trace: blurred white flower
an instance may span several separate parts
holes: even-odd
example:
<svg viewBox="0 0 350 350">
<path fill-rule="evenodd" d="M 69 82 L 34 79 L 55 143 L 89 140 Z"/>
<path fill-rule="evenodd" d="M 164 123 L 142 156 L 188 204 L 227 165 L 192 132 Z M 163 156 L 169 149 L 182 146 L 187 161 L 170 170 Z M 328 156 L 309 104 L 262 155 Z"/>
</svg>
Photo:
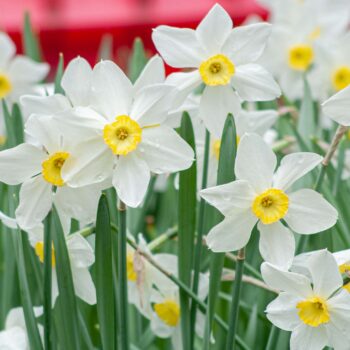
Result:
<svg viewBox="0 0 350 350">
<path fill-rule="evenodd" d="M 189 145 L 171 128 L 163 125 L 173 101 L 175 90 L 173 86 L 160 83 L 149 84 L 150 77 L 154 76 L 153 71 L 158 68 L 150 63 L 133 86 L 130 81 L 116 64 L 110 61 L 102 61 L 95 66 L 92 73 L 87 77 L 79 71 L 72 75 L 68 85 L 75 86 L 77 82 L 88 81 L 89 76 L 91 80 L 91 88 L 89 92 L 90 107 L 78 107 L 55 116 L 58 126 L 66 138 L 75 140 L 77 144 L 74 151 L 76 157 L 67 159 L 62 170 L 62 178 L 69 186 L 78 187 L 100 182 L 112 176 L 113 185 L 116 189 L 119 198 L 129 206 L 135 207 L 139 205 L 143 199 L 147 189 L 151 172 L 158 174 L 178 171 L 189 167 L 193 161 L 193 152 Z M 158 56 L 154 60 L 161 60 Z"/>
<path fill-rule="evenodd" d="M 342 288 L 343 282 L 336 260 L 326 249 L 311 254 L 307 261 L 307 265 L 310 275 L 305 275 L 281 270 L 268 263 L 263 263 L 261 269 L 263 278 L 270 287 L 281 291 L 278 297 L 267 306 L 267 318 L 276 326 L 284 330 L 292 332 L 290 343 L 291 350 L 307 349 L 314 350 L 321 350 L 328 345 L 336 350 L 347 350 L 350 340 L 350 294 Z"/>
<path fill-rule="evenodd" d="M 279 167 L 275 172 L 277 161 L 275 154 L 257 134 L 246 134 L 239 143 L 235 166 L 236 181 L 219 186 L 203 190 L 199 193 L 205 200 L 222 212 L 225 217 L 223 221 L 211 229 L 206 239 L 209 248 L 215 252 L 225 252 L 238 250 L 246 245 L 257 222 L 260 233 L 259 249 L 262 256 L 265 260 L 283 268 L 288 269 L 294 257 L 295 245 L 294 237 L 290 229 L 301 234 L 311 234 L 326 230 L 336 223 L 338 215 L 336 209 L 332 206 L 316 191 L 309 189 L 302 189 L 291 193 L 287 192 L 295 182 L 313 169 L 322 161 L 322 157 L 314 153 L 303 152 L 290 154 L 283 158 Z M 280 220 L 285 220 L 289 228 L 284 226 Z"/>
<path fill-rule="evenodd" d="M 75 293 L 80 299 L 91 305 L 96 303 L 96 290 L 89 271 L 89 267 L 95 263 L 95 255 L 93 250 L 89 243 L 79 234 L 74 234 L 66 236 L 66 242 L 72 274 L 72 276 Z M 43 230 L 28 231 L 28 235 L 30 243 L 33 247 L 36 255 L 42 264 L 44 261 L 44 241 Z M 55 251 L 53 245 L 52 248 L 52 305 L 53 307 L 59 293 L 57 279 Z"/>
<path fill-rule="evenodd" d="M 5 325 L 4 329 L 0 331 L 0 349 L 7 350 L 30 350 L 30 346 L 28 338 L 23 309 L 22 307 L 17 307 L 10 310 L 6 318 Z M 34 307 L 33 310 L 36 317 L 40 316 L 42 313 L 42 307 Z M 40 325 L 38 325 L 39 332 L 42 337 L 43 335 L 43 327 Z"/>
<path fill-rule="evenodd" d="M 204 121 L 207 128 L 213 133 L 218 134 L 222 129 L 228 113 L 238 114 L 242 100 L 249 101 L 259 101 L 272 100 L 280 95 L 280 89 L 270 74 L 256 62 L 263 52 L 268 37 L 270 33 L 270 25 L 266 23 L 255 24 L 232 29 L 233 24 L 229 15 L 220 5 L 216 4 L 201 22 L 196 30 L 171 27 L 167 26 L 160 26 L 153 30 L 152 38 L 157 49 L 168 64 L 173 67 L 194 69 L 189 72 L 172 73 L 165 82 L 176 85 L 181 92 L 183 99 L 203 82 L 205 86 L 200 102 L 199 115 Z"/>
</svg>

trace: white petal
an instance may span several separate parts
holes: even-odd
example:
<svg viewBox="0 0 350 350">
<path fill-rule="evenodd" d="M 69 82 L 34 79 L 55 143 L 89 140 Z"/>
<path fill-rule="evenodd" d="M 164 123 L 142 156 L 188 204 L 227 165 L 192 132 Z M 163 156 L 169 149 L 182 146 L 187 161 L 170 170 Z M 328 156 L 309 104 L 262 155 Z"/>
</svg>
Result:
<svg viewBox="0 0 350 350">
<path fill-rule="evenodd" d="M 245 210 L 236 210 L 224 218 L 224 220 L 212 228 L 206 238 L 207 247 L 214 252 L 227 252 L 239 250 L 247 244 L 254 226 L 257 220 L 252 214 L 250 208 Z"/>
<path fill-rule="evenodd" d="M 68 99 L 64 96 L 59 94 L 55 94 L 51 96 L 43 96 L 25 95 L 20 98 L 21 105 L 23 114 L 28 117 L 32 114 L 43 115 L 48 116 L 57 113 L 61 112 L 70 108 L 71 106 Z"/>
<path fill-rule="evenodd" d="M 203 121 L 207 129 L 212 133 L 218 138 L 221 138 L 225 122 L 228 114 L 231 113 L 234 115 L 240 113 L 241 106 L 239 98 L 235 92 L 229 84 L 225 86 L 214 86 L 216 87 L 206 86 L 205 88 L 200 101 L 199 112 L 199 116 Z"/>
<path fill-rule="evenodd" d="M 80 222 L 87 224 L 94 222 L 96 218 L 97 208 L 99 198 L 101 194 L 101 190 L 103 189 L 102 183 L 81 187 L 73 188 L 66 186 L 59 188 L 56 192 L 54 198 L 54 202 L 57 208 L 61 210 L 64 214 L 70 217 L 74 218 Z"/>
<path fill-rule="evenodd" d="M 173 109 L 178 107 L 185 102 L 186 99 L 192 91 L 200 85 L 202 80 L 198 70 L 195 70 L 191 72 L 178 72 L 170 74 L 167 78 L 165 82 L 167 84 L 174 85 L 178 89 L 178 93 L 173 103 Z"/>
<path fill-rule="evenodd" d="M 319 155 L 315 153 L 307 152 L 298 152 L 287 155 L 283 158 L 274 176 L 274 187 L 279 189 L 286 190 L 295 182 L 313 169 L 320 164 L 323 158 Z"/>
<path fill-rule="evenodd" d="M 230 33 L 233 27 L 233 23 L 229 15 L 225 10 L 225 9 L 218 4 L 215 4 L 208 13 L 203 19 L 198 26 L 196 30 L 196 35 L 198 39 L 202 46 L 206 48 L 206 52 L 210 55 L 214 55 L 221 51 L 221 47 L 226 40 Z"/>
<path fill-rule="evenodd" d="M 0 181 L 6 183 L 10 185 L 16 185 L 21 183 L 35 175 L 41 172 L 42 164 L 43 160 L 45 160 L 47 156 L 45 153 L 38 148 L 34 146 L 29 144 L 23 143 L 13 148 L 0 152 Z"/>
<path fill-rule="evenodd" d="M 93 68 L 91 105 L 96 108 L 97 111 L 101 113 L 110 120 L 114 120 L 119 115 L 129 115 L 132 98 L 132 92 L 133 88 L 131 83 L 124 73 L 116 64 L 111 61 L 102 61 Z"/>
<path fill-rule="evenodd" d="M 320 251 L 319 251 L 312 254 L 307 261 L 307 265 L 309 270 L 312 277 L 313 284 L 313 288 L 316 295 L 320 295 L 326 299 L 334 292 L 338 289 L 343 285 L 343 280 L 339 271 L 338 265 L 335 259 L 331 253 L 325 249 Z"/>
<path fill-rule="evenodd" d="M 337 222 L 338 216 L 337 210 L 327 201 L 323 197 L 322 195 L 315 191 L 310 189 L 303 189 L 290 194 L 289 195 L 289 210 L 284 218 L 292 230 L 298 233 L 307 234 L 317 233 L 325 230 L 333 226 Z"/>
<path fill-rule="evenodd" d="M 7 227 L 13 229 L 17 229 L 18 227 L 16 219 L 12 218 L 8 216 L 2 212 L 0 210 L 0 221 Z"/>
<path fill-rule="evenodd" d="M 173 67 L 180 68 L 191 68 L 198 67 L 205 58 L 205 54 L 197 38 L 194 30 L 185 28 L 178 28 L 162 25 L 153 30 L 152 39 L 158 52 L 159 52 L 167 64 Z"/>
<path fill-rule="evenodd" d="M 156 55 L 149 60 L 134 84 L 133 90 L 135 94 L 144 87 L 149 85 L 156 84 L 164 83 L 165 79 L 165 70 L 163 61 L 160 56 Z"/>
<path fill-rule="evenodd" d="M 286 331 L 291 331 L 295 329 L 301 322 L 298 313 L 297 304 L 301 301 L 300 297 L 290 294 L 283 292 L 268 305 L 266 310 L 269 321 L 273 323 L 277 327 Z"/>
<path fill-rule="evenodd" d="M 242 180 L 238 180 L 226 184 L 217 186 L 210 188 L 205 189 L 200 191 L 200 196 L 206 200 L 209 204 L 217 208 L 222 214 L 227 215 L 235 208 L 242 209 L 247 209 L 251 207 L 255 194 L 254 190 L 251 187 L 247 181 Z"/>
<path fill-rule="evenodd" d="M 87 303 L 91 305 L 96 304 L 96 289 L 91 277 L 89 270 L 84 268 L 72 268 L 73 281 L 74 285 L 75 293 L 78 297 Z"/>
<path fill-rule="evenodd" d="M 90 266 L 94 263 L 95 259 L 94 252 L 92 248 L 88 242 L 79 234 L 74 234 L 67 237 L 67 247 L 69 254 L 71 265 L 77 268 L 86 268 Z"/>
<path fill-rule="evenodd" d="M 241 136 L 245 133 L 256 133 L 259 135 L 263 136 L 270 128 L 276 121 L 278 117 L 277 111 L 273 110 L 250 111 L 246 111 L 242 109 L 240 113 L 235 115 L 234 116 L 236 126 L 238 135 Z"/>
<path fill-rule="evenodd" d="M 269 225 L 265 225 L 259 222 L 258 227 L 260 234 L 259 249 L 262 256 L 264 260 L 272 264 L 277 266 L 282 269 L 288 270 L 291 265 L 293 261 L 295 250 L 295 240 L 293 235 L 291 231 L 287 228 L 280 222 L 278 222 Z"/>
<path fill-rule="evenodd" d="M 10 63 L 8 72 L 11 79 L 14 83 L 29 83 L 31 84 L 38 83 L 45 78 L 49 71 L 49 65 L 45 63 L 40 63 L 36 62 L 29 58 L 24 56 L 18 55 Z"/>
<path fill-rule="evenodd" d="M 172 85 L 158 84 L 145 87 L 136 94 L 130 114 L 131 118 L 135 120 L 142 126 L 152 125 L 162 123 L 167 117 L 169 109 L 169 106 L 171 106 L 174 98 L 175 89 Z"/>
<path fill-rule="evenodd" d="M 0 348 L 6 350 L 24 350 L 28 349 L 29 344 L 28 343 L 27 335 L 25 329 L 17 326 L 6 330 L 0 331 Z"/>
<path fill-rule="evenodd" d="M 151 320 L 151 328 L 153 333 L 158 337 L 163 338 L 167 338 L 171 336 L 174 331 L 175 327 L 171 327 L 166 324 L 154 313 L 153 314 Z"/>
<path fill-rule="evenodd" d="M 118 196 L 127 206 L 136 207 L 140 205 L 146 193 L 150 178 L 150 171 L 146 162 L 138 157 L 135 153 L 131 153 L 126 156 L 123 156 L 118 159 L 113 175 L 113 186 L 116 188 Z"/>
<path fill-rule="evenodd" d="M 270 73 L 259 65 L 257 64 L 244 64 L 236 67 L 235 73 L 232 79 L 232 84 L 235 88 L 241 98 L 246 101 L 263 101 L 272 100 L 281 95 L 281 91 L 278 85 L 275 81 Z"/>
<path fill-rule="evenodd" d="M 64 181 L 73 187 L 80 187 L 101 182 L 111 176 L 112 172 L 114 155 L 99 135 L 95 138 L 81 143 L 75 147 L 74 152 L 66 161 L 62 168 L 61 175 Z"/>
<path fill-rule="evenodd" d="M 345 263 L 350 262 L 350 249 L 346 249 L 338 252 L 334 252 L 333 255 L 335 259 L 336 260 L 338 265 L 341 265 Z"/>
<path fill-rule="evenodd" d="M 258 23 L 256 24 L 248 25 L 234 28 L 224 44 L 222 52 L 231 58 L 236 65 L 245 64 L 256 61 L 262 54 L 267 42 L 269 36 L 271 31 L 271 25 L 267 23 Z"/>
<path fill-rule="evenodd" d="M 16 49 L 15 45 L 11 39 L 6 33 L 2 32 L 0 32 L 0 53 L 1 51 L 0 60 L 0 69 L 4 69 L 7 65 L 10 60 L 14 55 L 16 51 Z"/>
<path fill-rule="evenodd" d="M 61 85 L 65 92 L 67 97 L 68 97 L 74 106 L 87 106 L 90 102 L 89 98 L 91 91 L 92 69 L 88 62 L 84 58 L 78 57 L 70 61 L 61 79 Z"/>
<path fill-rule="evenodd" d="M 43 179 L 41 175 L 40 175 L 23 183 L 19 195 L 19 205 L 16 211 L 16 218 L 18 223 L 21 228 L 25 229 L 29 229 L 34 227 L 38 225 L 47 215 L 52 205 L 52 186 L 47 182 Z"/>
<path fill-rule="evenodd" d="M 7 329 L 18 326 L 18 327 L 25 328 L 25 321 L 23 309 L 22 307 L 17 307 L 13 308 L 8 312 L 5 323 L 5 329 Z"/>
<path fill-rule="evenodd" d="M 235 173 L 238 179 L 248 181 L 255 190 L 259 194 L 271 186 L 273 174 L 277 163 L 276 156 L 267 144 L 263 140 L 261 137 L 255 134 L 246 134 L 239 142 L 235 166 Z"/>
<path fill-rule="evenodd" d="M 327 334 L 325 329 L 323 325 L 316 327 L 311 327 L 304 324 L 301 324 L 293 331 L 291 337 L 290 342 L 290 346 L 291 350 L 301 350 L 305 349 L 312 350 L 322 350 L 327 344 Z"/>
<path fill-rule="evenodd" d="M 269 263 L 265 262 L 261 266 L 261 270 L 262 276 L 265 282 L 271 287 L 275 289 L 280 290 L 299 297 L 305 299 L 309 297 L 313 294 L 311 283 L 309 279 L 303 275 L 279 269 L 279 268 Z"/>
<path fill-rule="evenodd" d="M 329 116 L 338 123 L 346 126 L 350 126 L 350 118 L 349 114 L 350 106 L 350 85 L 336 94 L 322 104 L 323 112 L 328 116 Z"/>
<path fill-rule="evenodd" d="M 161 173 L 174 172 L 186 169 L 190 167 L 194 160 L 194 153 L 191 147 L 172 129 L 165 126 L 161 126 L 143 130 L 142 142 L 140 144 L 137 151 L 140 158 L 146 161 L 150 170 L 155 173 L 159 174 Z"/>
</svg>

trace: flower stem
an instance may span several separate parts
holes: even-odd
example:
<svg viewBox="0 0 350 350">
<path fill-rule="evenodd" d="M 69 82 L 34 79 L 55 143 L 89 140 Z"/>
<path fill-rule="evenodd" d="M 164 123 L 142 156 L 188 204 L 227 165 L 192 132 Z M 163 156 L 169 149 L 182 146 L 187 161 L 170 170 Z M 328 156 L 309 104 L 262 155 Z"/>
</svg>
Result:
<svg viewBox="0 0 350 350">
<path fill-rule="evenodd" d="M 199 206 L 199 214 L 197 226 L 197 236 L 195 250 L 193 281 L 192 289 L 194 294 L 198 293 L 200 270 L 201 258 L 202 254 L 203 238 L 204 230 L 205 210 L 206 204 L 203 198 L 201 198 Z M 208 169 L 209 157 L 210 135 L 209 131 L 206 130 L 205 142 L 204 159 L 203 166 L 202 181 L 201 188 L 204 189 L 207 187 Z M 191 334 L 195 333 L 194 332 L 196 320 L 197 306 L 196 302 L 192 302 L 191 309 Z M 192 338 L 192 348 L 193 346 L 193 336 Z"/>
<path fill-rule="evenodd" d="M 269 336 L 268 341 L 266 346 L 266 350 L 275 350 L 276 348 L 277 343 L 279 335 L 279 330 L 276 326 L 272 325 Z"/>
<path fill-rule="evenodd" d="M 235 343 L 234 341 L 236 333 L 239 310 L 239 305 L 240 295 L 242 280 L 244 266 L 245 254 L 245 248 L 243 248 L 238 251 L 237 259 L 235 279 L 233 289 L 231 306 L 229 322 L 229 329 L 226 342 L 226 350 L 230 350 L 235 349 Z"/>
<path fill-rule="evenodd" d="M 127 250 L 126 217 L 126 207 L 124 203 L 119 199 L 118 208 L 119 221 L 118 240 L 118 307 L 118 311 L 119 321 L 118 319 L 119 330 L 120 348 L 123 350 L 129 350 L 128 329 L 128 305 L 127 282 L 126 255 Z"/>
</svg>

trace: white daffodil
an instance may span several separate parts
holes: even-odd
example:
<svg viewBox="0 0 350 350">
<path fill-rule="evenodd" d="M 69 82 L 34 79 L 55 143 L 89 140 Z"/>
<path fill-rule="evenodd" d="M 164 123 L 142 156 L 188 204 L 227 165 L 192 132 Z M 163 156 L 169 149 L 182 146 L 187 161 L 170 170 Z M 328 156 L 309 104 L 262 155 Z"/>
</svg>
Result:
<svg viewBox="0 0 350 350">
<path fill-rule="evenodd" d="M 135 305 L 140 312 L 147 318 L 150 319 L 152 314 L 151 299 L 152 292 L 154 285 L 170 286 L 171 281 L 154 267 L 132 247 L 128 245 L 127 248 L 127 266 L 128 292 L 129 302 Z M 148 254 L 167 271 L 172 273 L 177 274 L 177 256 L 170 254 L 160 254 L 152 255 L 148 248 L 143 236 L 140 233 L 138 241 L 138 245 L 140 249 Z"/>
<path fill-rule="evenodd" d="M 117 191 L 119 198 L 129 206 L 135 207 L 139 205 L 143 199 L 147 189 L 151 172 L 158 174 L 178 171 L 188 168 L 193 161 L 193 152 L 189 145 L 172 129 L 162 124 L 166 118 L 173 99 L 174 87 L 163 83 L 144 86 L 142 74 L 133 86 L 130 81 L 116 64 L 110 61 L 102 61 L 96 65 L 92 72 L 91 87 L 90 108 L 79 107 L 56 117 L 57 125 L 68 139 L 73 139 L 78 143 L 74 150 L 75 157 L 67 159 L 62 170 L 62 180 L 72 187 L 79 187 L 100 182 L 112 176 L 112 182 Z M 71 80 L 71 86 L 75 84 L 76 80 L 85 80 L 83 74 Z"/>
<path fill-rule="evenodd" d="M 322 157 L 313 153 L 302 152 L 287 155 L 282 160 L 279 167 L 275 173 L 277 161 L 275 155 L 258 134 L 246 134 L 239 143 L 235 166 L 236 181 L 223 185 L 203 190 L 199 193 L 205 200 L 222 212 L 225 217 L 223 221 L 213 228 L 209 233 L 206 239 L 209 248 L 216 252 L 224 252 L 238 250 L 247 244 L 254 226 L 258 221 L 258 229 L 260 233 L 259 248 L 263 259 L 286 269 L 290 266 L 294 257 L 295 245 L 294 237 L 290 229 L 301 234 L 311 234 L 326 230 L 334 225 L 337 220 L 337 211 L 316 191 L 309 189 L 302 189 L 292 193 L 288 191 L 295 182 L 314 168 L 322 161 Z M 285 221 L 290 228 L 284 226 L 280 220 Z"/>
<path fill-rule="evenodd" d="M 89 267 L 94 264 L 95 258 L 94 251 L 88 242 L 79 234 L 74 234 L 66 236 L 66 244 L 70 262 L 75 293 L 82 300 L 91 305 L 96 303 L 96 290 L 89 271 Z M 44 241 L 43 230 L 36 230 L 34 231 L 29 231 L 28 234 L 29 240 L 34 249 L 35 253 L 42 264 L 44 261 Z M 59 294 L 57 279 L 56 265 L 55 250 L 53 245 L 52 248 L 52 306 L 54 306 L 56 299 Z"/>
<path fill-rule="evenodd" d="M 166 62 L 172 67 L 179 68 L 194 69 L 189 72 L 172 73 L 167 79 L 167 83 L 173 84 L 179 88 L 184 98 L 194 89 L 203 83 L 205 87 L 201 98 L 199 115 L 204 119 L 207 129 L 216 134 L 222 129 L 228 113 L 236 114 L 240 109 L 241 100 L 250 101 L 257 101 L 272 100 L 280 95 L 280 89 L 270 74 L 256 62 L 263 52 L 268 37 L 270 33 L 270 25 L 266 23 L 260 23 L 233 29 L 233 24 L 229 15 L 220 5 L 215 4 L 195 30 L 184 28 L 178 28 L 166 26 L 160 26 L 153 30 L 152 39 L 157 49 Z"/>
<path fill-rule="evenodd" d="M 61 171 L 67 159 L 74 157 L 75 140 L 64 138 L 53 126 L 50 117 L 32 116 L 26 124 L 26 132 L 39 142 L 41 146 L 24 143 L 16 147 L 0 152 L 0 181 L 10 185 L 22 184 L 19 195 L 19 205 L 16 211 L 16 219 L 18 224 L 22 229 L 27 230 L 34 228 L 45 218 L 54 203 L 57 209 L 65 232 L 69 231 L 71 218 L 75 218 L 85 224 L 95 221 L 98 199 L 104 184 L 93 185 L 79 188 L 71 188 L 66 185 L 61 176 Z"/>
<path fill-rule="evenodd" d="M 180 318 L 181 311 L 179 297 L 179 291 L 177 286 L 172 283 L 172 285 L 157 284 L 157 289 L 154 289 L 151 297 L 151 301 L 153 305 L 153 311 L 151 319 L 151 328 L 155 335 L 161 338 L 171 338 L 172 343 L 174 350 L 179 350 L 183 349 L 182 342 Z M 204 274 L 200 274 L 198 295 L 199 299 L 203 300 L 207 297 L 209 285 L 209 281 L 208 276 Z M 200 312 L 198 312 L 195 331 L 199 337 L 203 337 L 204 333 L 205 316 Z"/>
<path fill-rule="evenodd" d="M 276 326 L 284 330 L 292 332 L 290 343 L 291 350 L 307 349 L 314 350 L 321 350 L 328 345 L 336 350 L 348 350 L 350 341 L 350 294 L 342 288 L 343 280 L 334 257 L 326 250 L 322 250 L 311 255 L 306 263 L 311 276 L 280 270 L 276 267 L 268 263 L 263 263 L 261 269 L 263 278 L 270 287 L 281 291 L 278 297 L 267 306 L 267 318 Z"/>
<path fill-rule="evenodd" d="M 326 101 L 322 105 L 323 112 L 332 119 L 341 125 L 350 126 L 350 112 L 349 114 L 350 106 L 350 86 L 348 86 L 331 97 Z"/>
<path fill-rule="evenodd" d="M 16 50 L 15 45 L 7 34 L 0 31 L 0 103 L 4 98 L 10 108 L 14 102 L 18 102 L 20 96 L 26 93 L 37 94 L 36 85 L 44 79 L 50 70 L 48 64 L 36 62 L 26 56 L 18 55 L 15 56 Z M 6 135 L 3 117 L 3 110 L 1 105 L 0 110 L 0 146 L 6 141 Z"/>
<path fill-rule="evenodd" d="M 17 307 L 10 310 L 6 318 L 5 325 L 4 329 L 0 331 L 0 348 L 4 350 L 29 350 L 30 346 L 27 334 L 27 329 L 26 327 L 24 313 L 22 307 Z M 42 307 L 34 307 L 33 310 L 36 317 L 40 316 L 42 313 Z M 43 327 L 40 325 L 38 325 L 39 332 L 42 337 L 43 335 Z"/>
</svg>

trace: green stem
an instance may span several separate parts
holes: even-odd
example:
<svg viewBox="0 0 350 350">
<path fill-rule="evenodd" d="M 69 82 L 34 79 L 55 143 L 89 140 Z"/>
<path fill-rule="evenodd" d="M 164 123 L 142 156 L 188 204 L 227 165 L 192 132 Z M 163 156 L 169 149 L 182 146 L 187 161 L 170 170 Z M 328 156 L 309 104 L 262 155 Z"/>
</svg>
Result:
<svg viewBox="0 0 350 350">
<path fill-rule="evenodd" d="M 149 247 L 150 251 L 154 251 L 156 249 L 161 245 L 167 241 L 175 237 L 177 237 L 176 236 L 178 232 L 178 227 L 176 226 L 171 228 L 170 228 L 165 232 L 153 240 L 148 244 L 148 249 Z"/>
<path fill-rule="evenodd" d="M 339 188 L 340 182 L 341 184 L 343 170 L 344 168 L 345 157 L 346 145 L 347 144 L 346 140 L 343 139 L 340 143 L 338 155 L 337 160 L 337 166 L 336 177 L 333 186 L 333 195 L 336 196 L 337 196 Z"/>
<path fill-rule="evenodd" d="M 235 349 L 235 343 L 234 341 L 237 329 L 237 325 L 239 309 L 240 294 L 243 274 L 244 267 L 245 253 L 245 247 L 239 250 L 237 258 L 236 271 L 233 290 L 232 296 L 232 300 L 230 314 L 229 325 L 229 329 L 226 342 L 226 350 Z"/>
<path fill-rule="evenodd" d="M 125 204 L 121 201 L 119 201 L 118 210 L 119 217 L 118 252 L 118 312 L 119 320 L 118 320 L 120 340 L 120 345 L 122 350 L 129 350 L 128 331 L 128 305 L 127 282 L 126 256 L 127 250 L 127 244 L 126 221 L 126 208 Z"/>
<path fill-rule="evenodd" d="M 192 289 L 194 294 L 198 293 L 199 284 L 200 268 L 202 251 L 203 243 L 202 243 L 204 231 L 204 227 L 205 211 L 206 205 L 205 200 L 201 197 L 199 208 L 199 213 L 197 235 L 197 239 L 195 249 L 194 269 L 193 276 L 193 282 Z M 210 134 L 208 130 L 206 130 L 205 142 L 204 159 L 203 166 L 202 181 L 201 188 L 204 189 L 207 187 L 208 170 L 210 141 Z M 197 306 L 196 302 L 192 302 L 191 309 L 191 334 L 194 334 L 196 318 Z M 191 347 L 193 348 L 193 336 L 192 341 Z"/>
<path fill-rule="evenodd" d="M 265 350 L 275 350 L 276 348 L 277 343 L 279 335 L 279 330 L 276 326 L 272 325 L 269 335 L 268 341 Z"/>
<path fill-rule="evenodd" d="M 45 350 L 51 350 L 51 340 L 52 314 L 52 300 L 51 302 L 52 294 L 52 249 L 51 226 L 51 212 L 45 221 L 44 232 L 44 301 L 43 305 L 44 311 L 44 342 Z"/>
</svg>

